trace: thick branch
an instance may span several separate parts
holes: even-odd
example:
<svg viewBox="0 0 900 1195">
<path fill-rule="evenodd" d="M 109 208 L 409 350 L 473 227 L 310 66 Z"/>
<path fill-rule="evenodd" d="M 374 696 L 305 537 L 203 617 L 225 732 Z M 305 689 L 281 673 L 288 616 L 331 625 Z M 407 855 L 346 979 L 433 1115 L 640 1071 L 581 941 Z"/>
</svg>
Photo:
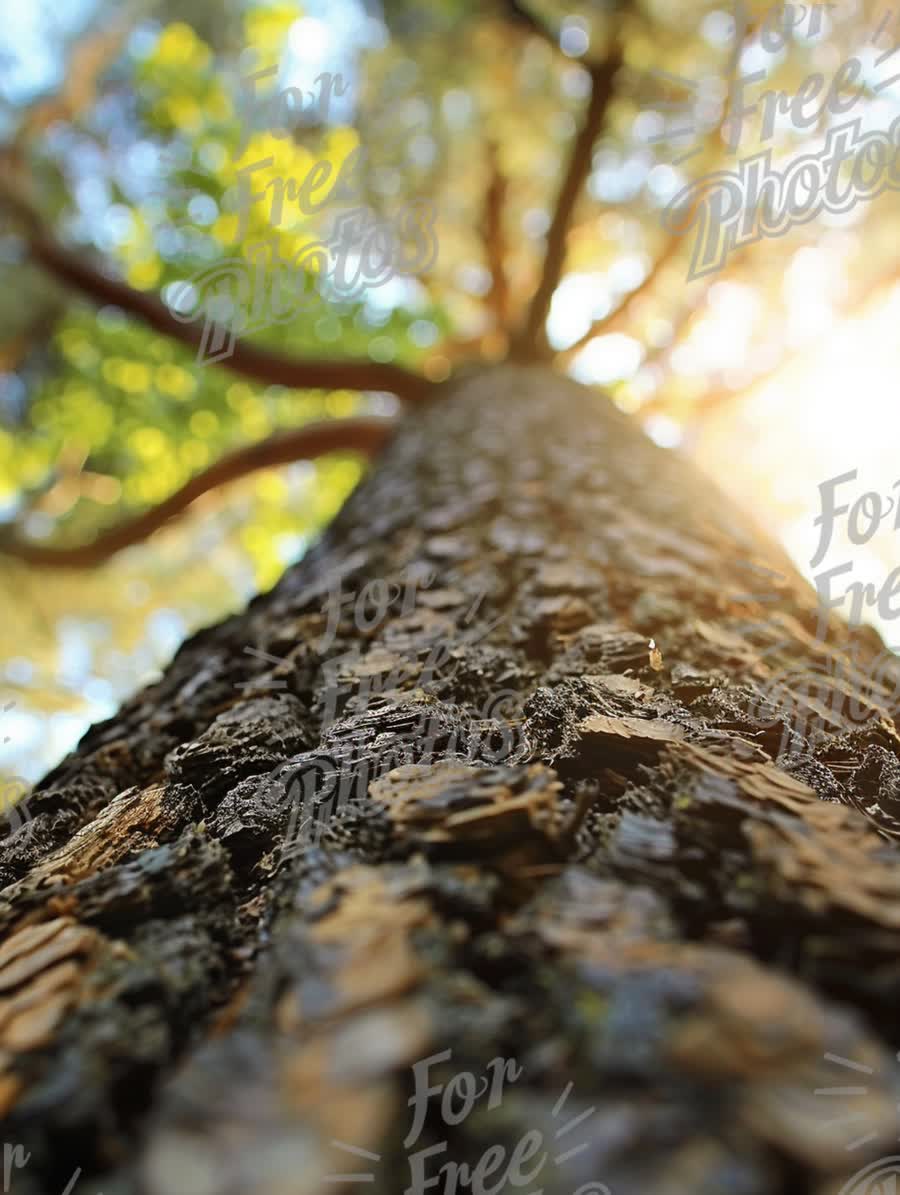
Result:
<svg viewBox="0 0 900 1195">
<path fill-rule="evenodd" d="M 231 452 L 194 477 L 157 506 L 99 535 L 89 543 L 68 547 L 47 546 L 19 540 L 9 532 L 0 536 L 0 553 L 43 567 L 71 569 L 91 567 L 102 563 L 121 550 L 144 540 L 169 521 L 184 513 L 197 498 L 218 487 L 257 470 L 339 451 L 358 452 L 370 456 L 379 450 L 391 434 L 396 421 L 382 417 L 361 417 L 316 423 L 271 437 Z"/>
<path fill-rule="evenodd" d="M 8 158 L 1 160 L 0 198 L 23 225 L 32 257 L 57 279 L 99 303 L 114 305 L 140 319 L 155 330 L 191 347 L 200 346 L 204 329 L 200 323 L 186 323 L 176 318 L 157 295 L 137 290 L 121 280 L 109 277 L 90 262 L 59 244 L 46 229 L 31 199 L 28 186 Z M 364 361 L 314 360 L 290 357 L 237 340 L 231 357 L 219 362 L 234 372 L 259 382 L 298 388 L 310 388 L 390 391 L 406 401 L 422 401 L 435 388 L 428 380 L 392 364 Z"/>
<path fill-rule="evenodd" d="M 290 357 L 237 340 L 231 357 L 219 362 L 232 371 L 259 382 L 298 388 L 310 388 L 390 391 L 406 401 L 421 401 L 434 389 L 427 380 L 394 364 L 363 361 L 320 360 Z M 64 248 L 43 232 L 30 237 L 31 256 L 58 279 L 101 304 L 112 304 L 133 315 L 155 330 L 193 348 L 200 344 L 202 324 L 180 322 L 156 295 L 134 289 L 122 281 L 110 278 L 78 255 Z"/>
<path fill-rule="evenodd" d="M 617 42 L 603 63 L 590 68 L 591 94 L 584 120 L 575 141 L 547 238 L 547 244 L 541 280 L 533 298 L 523 327 L 516 341 L 516 355 L 525 358 L 548 356 L 545 325 L 552 297 L 560 281 L 564 267 L 567 236 L 576 204 L 591 168 L 593 147 L 614 92 L 613 83 L 622 61 L 622 48 Z"/>
</svg>

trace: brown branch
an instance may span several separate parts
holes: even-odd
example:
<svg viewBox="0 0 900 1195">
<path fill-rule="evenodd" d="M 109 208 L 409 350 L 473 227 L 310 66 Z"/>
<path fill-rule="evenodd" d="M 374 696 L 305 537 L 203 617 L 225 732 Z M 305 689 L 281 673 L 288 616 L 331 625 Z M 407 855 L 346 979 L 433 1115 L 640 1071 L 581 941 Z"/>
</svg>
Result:
<svg viewBox="0 0 900 1195">
<path fill-rule="evenodd" d="M 10 530 L 0 535 L 0 553 L 40 567 L 71 569 L 85 568 L 101 564 L 122 549 L 142 541 L 171 520 L 184 513 L 195 500 L 211 490 L 257 470 L 339 451 L 352 451 L 371 456 L 383 446 L 395 425 L 394 419 L 373 416 L 318 422 L 247 445 L 228 454 L 191 479 L 156 507 L 102 533 L 88 543 L 74 546 L 47 546 L 17 539 Z"/>
<path fill-rule="evenodd" d="M 708 274 L 700 279 L 689 280 L 685 288 L 685 300 L 678 309 L 672 322 L 672 335 L 668 342 L 657 349 L 645 359 L 644 365 L 668 361 L 674 351 L 682 345 L 689 336 L 695 321 L 705 313 L 709 293 L 713 286 L 719 282 L 740 280 L 744 275 L 747 264 L 752 255 L 753 245 L 747 245 L 733 251 L 730 266 L 727 270 Z M 691 282 L 698 284 L 692 289 Z"/>
<path fill-rule="evenodd" d="M 715 283 L 723 280 L 722 275 L 713 273 L 705 276 L 699 289 L 691 295 L 690 301 L 682 304 L 673 321 L 671 338 L 645 357 L 642 368 L 654 365 L 667 366 L 674 352 L 689 338 L 693 325 L 705 312 L 708 293 Z M 660 395 L 656 395 L 637 409 L 636 413 L 640 418 L 665 412 L 669 407 L 669 402 Z M 731 268 L 726 276 L 732 279 L 746 263 L 752 246 L 746 246 L 734 252 Z"/>
<path fill-rule="evenodd" d="M 482 230 L 485 251 L 491 278 L 491 286 L 485 298 L 486 303 L 494 318 L 495 327 L 500 331 L 507 327 L 509 302 L 509 288 L 505 270 L 507 246 L 505 241 L 503 220 L 508 192 L 508 182 L 500 167 L 497 144 L 489 139 L 486 148 L 489 172 L 489 182 L 486 190 Z"/>
<path fill-rule="evenodd" d="M 54 327 L 62 313 L 62 308 L 58 302 L 47 302 L 37 313 L 27 326 L 13 335 L 0 346 L 0 371 L 13 372 L 22 366 L 36 345 L 46 344 Z"/>
<path fill-rule="evenodd" d="M 541 20 L 536 16 L 519 0 L 505 0 L 505 7 L 507 15 L 514 23 L 527 29 L 551 45 L 558 51 L 560 47 L 558 40 Z"/>
<path fill-rule="evenodd" d="M 567 361 L 597 335 L 605 335 L 621 329 L 627 322 L 637 300 L 653 288 L 664 269 L 677 254 L 682 242 L 682 234 L 673 234 L 648 274 L 636 288 L 627 294 L 619 306 L 607 315 L 594 321 L 586 332 L 560 354 L 562 360 Z M 735 29 L 735 37 L 730 56 L 730 71 L 736 70 L 742 50 L 749 45 L 759 31 L 759 21 L 747 26 L 742 38 L 739 26 Z M 713 147 L 731 116 L 731 92 L 729 92 L 717 122 L 707 130 L 704 137 L 707 147 Z M 689 209 L 688 216 L 692 217 L 701 200 L 699 194 Z M 687 227 L 692 221 L 687 218 Z"/>
<path fill-rule="evenodd" d="M 406 401 L 422 401 L 434 388 L 427 380 L 399 366 L 379 362 L 305 359 L 283 355 L 237 339 L 232 356 L 218 362 L 233 372 L 265 384 L 278 384 L 294 388 L 310 388 L 390 391 Z M 201 324 L 180 322 L 156 295 L 136 290 L 122 281 L 110 278 L 80 256 L 66 249 L 44 233 L 33 233 L 29 239 L 32 257 L 58 279 L 101 304 L 112 304 L 133 315 L 155 330 L 191 347 L 199 346 L 203 332 Z"/>
<path fill-rule="evenodd" d="M 589 68 L 591 83 L 590 98 L 581 128 L 576 138 L 549 229 L 541 279 L 531 302 L 524 325 L 515 341 L 514 355 L 527 359 L 549 356 L 545 325 L 552 297 L 559 283 L 564 266 L 567 236 L 576 204 L 591 168 L 593 147 L 614 93 L 613 82 L 624 57 L 621 45 L 617 41 L 604 62 Z"/>
<path fill-rule="evenodd" d="M 32 258 L 58 280 L 103 305 L 113 305 L 134 316 L 156 331 L 190 347 L 199 347 L 203 336 L 203 327 L 199 322 L 187 323 L 177 319 L 157 295 L 137 290 L 120 279 L 111 278 L 79 254 L 65 248 L 49 234 L 29 198 L 26 186 L 16 176 L 14 165 L 8 158 L 0 162 L 0 200 L 22 222 Z M 390 391 L 405 401 L 416 402 L 426 399 L 434 391 L 434 383 L 397 365 L 370 361 L 306 359 L 288 356 L 236 339 L 232 356 L 217 362 L 237 374 L 265 384 L 278 384 L 293 388 L 371 390 Z M 224 331 L 216 328 L 213 337 L 224 336 Z"/>
<path fill-rule="evenodd" d="M 106 27 L 78 39 L 71 51 L 58 92 L 50 96 L 39 99 L 25 109 L 16 132 L 5 152 L 21 162 L 28 141 L 57 122 L 72 123 L 97 100 L 99 92 L 99 81 L 104 71 L 116 58 L 141 16 L 141 4 L 133 3 L 125 6 Z"/>
<path fill-rule="evenodd" d="M 672 236 L 649 272 L 639 285 L 627 294 L 619 305 L 609 314 L 594 321 L 585 333 L 559 354 L 565 362 L 569 360 L 594 337 L 601 334 L 605 335 L 621 329 L 628 321 L 632 312 L 640 297 L 654 287 L 660 275 L 676 254 L 681 245 L 681 237 Z"/>
</svg>

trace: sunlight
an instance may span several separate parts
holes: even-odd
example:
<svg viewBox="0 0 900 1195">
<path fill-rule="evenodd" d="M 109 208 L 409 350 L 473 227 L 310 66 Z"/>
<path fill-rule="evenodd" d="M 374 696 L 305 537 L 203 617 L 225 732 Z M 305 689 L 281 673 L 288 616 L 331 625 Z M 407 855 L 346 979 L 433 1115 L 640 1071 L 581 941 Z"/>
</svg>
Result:
<svg viewBox="0 0 900 1195">
<path fill-rule="evenodd" d="M 643 348 L 636 339 L 619 332 L 593 338 L 575 358 L 570 370 L 571 375 L 579 381 L 603 384 L 634 376 L 639 367 L 643 356 Z"/>
<path fill-rule="evenodd" d="M 858 477 L 838 490 L 839 502 L 851 504 L 866 491 L 881 495 L 886 505 L 900 474 L 897 444 L 900 439 L 900 414 L 895 380 L 900 372 L 900 344 L 896 332 L 900 315 L 900 285 L 869 310 L 835 328 L 820 328 L 813 347 L 743 399 L 712 415 L 694 437 L 693 449 L 700 464 L 763 524 L 773 527 L 800 570 L 809 578 L 853 558 L 854 567 L 842 584 L 843 590 L 850 581 L 883 585 L 887 574 L 900 562 L 900 532 L 894 531 L 894 514 L 884 519 L 867 544 L 852 543 L 846 516 L 837 520 L 834 539 L 825 560 L 815 570 L 809 567 L 820 537 L 814 522 L 820 511 L 819 485 L 826 480 L 857 469 Z M 800 303 L 819 301 L 818 271 L 810 269 L 797 293 Z M 897 630 L 873 608 L 866 611 L 866 620 L 875 624 L 890 643 Z M 881 430 L 876 438 L 870 430 L 877 425 Z"/>
</svg>

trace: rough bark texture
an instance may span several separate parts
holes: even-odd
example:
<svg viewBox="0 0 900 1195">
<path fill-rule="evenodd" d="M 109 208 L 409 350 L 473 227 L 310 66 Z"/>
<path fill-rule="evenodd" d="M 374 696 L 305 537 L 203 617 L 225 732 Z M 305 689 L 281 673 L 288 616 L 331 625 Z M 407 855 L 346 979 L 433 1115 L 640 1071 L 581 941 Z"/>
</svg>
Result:
<svg viewBox="0 0 900 1195">
<path fill-rule="evenodd" d="M 851 669 L 829 683 L 844 696 L 828 707 L 806 691 L 803 672 L 832 673 L 850 633 L 833 625 L 826 647 L 817 640 L 815 598 L 779 552 L 678 457 L 654 446 L 602 398 L 540 370 L 503 369 L 468 378 L 407 419 L 385 457 L 310 555 L 246 612 L 186 642 L 163 678 L 90 733 L 29 800 L 32 817 L 0 849 L 0 1096 L 4 1141 L 22 1143 L 32 1157 L 12 1172 L 11 1192 L 60 1192 L 80 1166 L 79 1190 L 151 1195 L 362 1190 L 397 1195 L 410 1184 L 410 1153 L 446 1140 L 426 1174 L 541 1130 L 550 1157 L 528 1190 L 635 1195 L 833 1193 L 869 1158 L 892 1152 L 898 1129 L 900 882 L 892 810 L 899 802 L 898 669 L 881 663 L 874 683 Z M 459 1125 L 443 1124 L 438 1092 L 419 1140 L 407 1147 L 413 1062 L 448 1049 L 453 1056 L 427 1073 L 432 1084 L 510 1057 L 523 1069 L 490 1111 L 484 1095 Z M 322 777 L 326 755 L 367 794 L 335 811 L 319 844 L 281 851 L 291 812 L 284 781 Z M 395 603 L 367 632 L 358 629 L 349 604 L 326 657 L 336 659 L 337 690 L 316 646 L 326 627 L 325 599 L 337 576 L 354 596 L 372 579 L 421 582 L 414 610 Z M 793 729 L 789 686 L 826 724 L 814 740 Z M 856 633 L 857 661 L 873 664 L 883 648 L 874 632 Z M 853 1082 L 866 1090 L 851 1101 L 814 1093 Z M 328 1175 L 369 1172 L 374 1183 L 328 1182 Z M 781 697 L 765 696 L 770 677 L 788 670 Z"/>
</svg>

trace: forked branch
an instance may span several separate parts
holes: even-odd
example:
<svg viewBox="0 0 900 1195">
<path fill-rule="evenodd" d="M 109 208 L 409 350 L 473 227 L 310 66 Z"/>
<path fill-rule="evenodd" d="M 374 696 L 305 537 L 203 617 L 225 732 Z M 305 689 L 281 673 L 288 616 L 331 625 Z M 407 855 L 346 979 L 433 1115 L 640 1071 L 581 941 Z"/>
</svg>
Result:
<svg viewBox="0 0 900 1195">
<path fill-rule="evenodd" d="M 60 569 L 79 569 L 99 565 L 123 549 L 146 539 L 165 524 L 184 513 L 193 502 L 207 492 L 260 469 L 306 459 L 313 459 L 331 452 L 346 451 L 372 456 L 385 444 L 395 424 L 393 419 L 373 416 L 320 422 L 274 436 L 231 452 L 191 479 L 156 507 L 102 533 L 86 544 L 71 546 L 49 546 L 21 540 L 10 530 L 0 534 L 0 554 L 14 557 L 36 566 Z"/>
</svg>

